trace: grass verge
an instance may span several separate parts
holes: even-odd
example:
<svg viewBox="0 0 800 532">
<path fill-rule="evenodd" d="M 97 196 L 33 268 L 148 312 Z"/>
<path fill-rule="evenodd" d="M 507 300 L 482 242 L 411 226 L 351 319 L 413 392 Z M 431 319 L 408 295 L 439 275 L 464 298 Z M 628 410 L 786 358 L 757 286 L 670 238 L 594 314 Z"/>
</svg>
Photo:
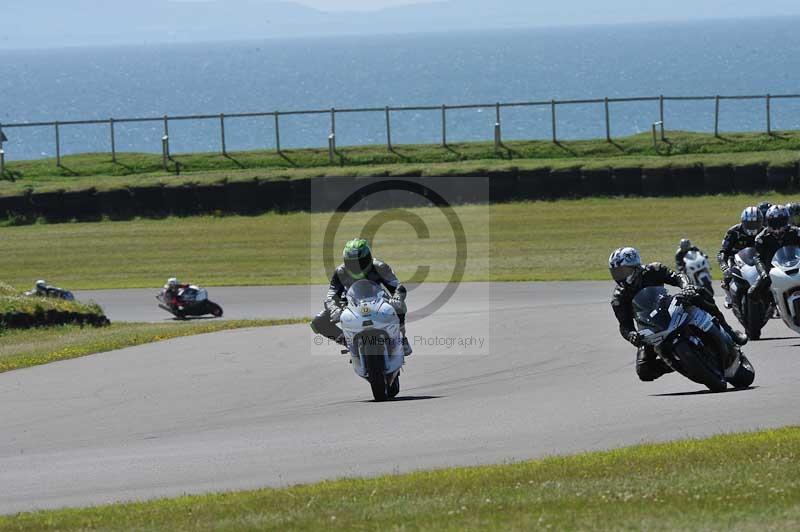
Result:
<svg viewBox="0 0 800 532">
<path fill-rule="evenodd" d="M 239 320 L 237 321 L 206 321 L 150 324 L 146 323 L 116 323 L 104 328 L 65 326 L 24 330 L 0 330 L 0 373 L 32 366 L 135 346 L 188 336 L 244 328 L 282 325 L 307 322 L 309 320 Z"/>
<path fill-rule="evenodd" d="M 460 468 L 360 480 L 341 480 L 297 487 L 177 498 L 140 503 L 24 514 L 0 518 L 0 529 L 13 531 L 42 530 L 392 530 L 536 530 L 793 530 L 800 525 L 800 428 L 776 430 L 629 448 L 499 466 Z"/>
<path fill-rule="evenodd" d="M 280 154 L 272 151 L 256 151 L 232 153 L 225 155 L 209 153 L 174 155 L 169 172 L 164 171 L 160 155 L 135 153 L 119 154 L 117 163 L 112 162 L 109 154 L 88 154 L 65 156 L 59 168 L 52 159 L 9 162 L 4 177 L 0 182 L 0 195 L 16 195 L 28 190 L 45 191 L 96 188 L 100 190 L 159 183 L 174 185 L 190 182 L 202 183 L 259 178 L 271 179 L 302 178 L 321 176 L 426 175 L 456 175 L 468 172 L 499 170 L 515 167 L 525 169 L 579 167 L 689 167 L 701 164 L 722 165 L 767 164 L 781 166 L 796 164 L 800 147 L 800 132 L 787 132 L 778 134 L 742 133 L 715 137 L 709 134 L 670 131 L 666 141 L 655 148 L 649 133 L 616 139 L 612 143 L 602 140 L 563 141 L 557 144 L 544 141 L 509 141 L 498 151 L 492 143 L 454 143 L 445 147 L 438 145 L 417 145 L 399 146 L 390 152 L 383 146 L 341 148 L 334 163 L 329 162 L 327 149 L 286 150 Z M 174 176 L 175 161 L 181 164 L 181 177 Z"/>
<path fill-rule="evenodd" d="M 75 301 L 69 301 L 53 298 L 29 297 L 0 281 L 0 324 L 6 315 L 19 314 L 30 316 L 35 319 L 40 316 L 43 321 L 45 315 L 51 311 L 62 313 L 74 313 L 86 316 L 95 316 L 100 317 L 104 316 L 102 309 L 94 303 L 87 304 Z M 47 324 L 41 320 L 42 325 Z"/>
<path fill-rule="evenodd" d="M 172 218 L 163 220 L 36 225 L 0 228 L 0 277 L 16 286 L 25 287 L 42 277 L 69 289 L 159 287 L 168 277 L 177 276 L 205 285 L 273 285 L 325 283 L 319 241 L 332 214 L 295 213 L 282 215 Z M 680 238 L 688 237 L 707 252 L 716 254 L 726 229 L 737 222 L 743 207 L 765 199 L 784 203 L 792 198 L 773 194 L 766 198 L 741 195 L 676 198 L 596 198 L 548 202 L 542 201 L 484 206 L 461 206 L 454 209 L 464 226 L 468 247 L 465 281 L 499 281 L 608 280 L 607 259 L 612 249 L 624 245 L 638 245 L 646 260 L 671 263 Z M 409 209 L 421 218 L 431 234 L 423 240 L 403 222 L 392 221 L 379 228 L 373 243 L 375 254 L 390 263 L 403 281 L 414 280 L 420 264 L 430 268 L 426 281 L 449 281 L 455 260 L 452 227 L 436 208 Z M 338 255 L 346 240 L 361 233 L 377 213 L 370 211 L 347 214 L 337 235 L 334 253 Z M 42 242 L 59 243 L 43 254 Z M 391 213 L 381 213 L 380 218 L 388 218 Z"/>
</svg>

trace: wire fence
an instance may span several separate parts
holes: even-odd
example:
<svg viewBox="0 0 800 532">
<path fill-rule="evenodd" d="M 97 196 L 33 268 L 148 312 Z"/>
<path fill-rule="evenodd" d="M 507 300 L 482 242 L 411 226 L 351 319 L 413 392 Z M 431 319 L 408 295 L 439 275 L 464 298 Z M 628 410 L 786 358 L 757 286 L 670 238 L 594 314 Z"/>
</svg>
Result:
<svg viewBox="0 0 800 532">
<path fill-rule="evenodd" d="M 667 102 L 715 102 L 713 121 L 713 132 L 715 136 L 720 136 L 720 102 L 725 101 L 764 101 L 764 131 L 769 135 L 773 134 L 772 102 L 776 100 L 800 99 L 800 94 L 760 95 L 666 96 L 616 98 L 531 101 L 452 105 L 394 106 L 359 108 L 341 108 L 223 114 L 209 114 L 107 119 L 12 123 L 0 124 L 0 176 L 4 170 L 5 154 L 4 144 L 11 142 L 6 132 L 21 128 L 52 128 L 56 165 L 61 166 L 62 152 L 61 128 L 67 126 L 108 126 L 108 146 L 112 161 L 117 162 L 117 134 L 114 126 L 121 124 L 148 123 L 163 123 L 163 133 L 160 146 L 165 168 L 170 157 L 170 123 L 184 121 L 218 121 L 220 154 L 228 155 L 228 142 L 226 130 L 232 120 L 262 118 L 274 122 L 274 146 L 264 146 L 265 150 L 273 147 L 278 153 L 282 153 L 281 136 L 281 118 L 295 116 L 329 115 L 329 126 L 321 137 L 326 136 L 330 160 L 334 160 L 337 147 L 336 127 L 337 119 L 342 120 L 345 115 L 357 113 L 382 113 L 385 117 L 385 145 L 388 150 L 394 150 L 392 118 L 395 114 L 409 112 L 427 112 L 440 114 L 441 134 L 441 146 L 448 146 L 448 111 L 467 110 L 493 110 L 495 114 L 493 137 L 496 148 L 500 148 L 503 141 L 503 111 L 518 108 L 550 108 L 551 141 L 559 143 L 559 126 L 558 111 L 559 107 L 582 105 L 602 105 L 606 141 L 612 142 L 612 107 L 628 103 L 653 103 L 657 105 L 657 120 L 653 122 L 653 136 L 656 143 L 656 129 L 660 128 L 662 140 L 668 122 L 664 112 Z M 487 140 L 492 138 L 487 130 Z"/>
</svg>

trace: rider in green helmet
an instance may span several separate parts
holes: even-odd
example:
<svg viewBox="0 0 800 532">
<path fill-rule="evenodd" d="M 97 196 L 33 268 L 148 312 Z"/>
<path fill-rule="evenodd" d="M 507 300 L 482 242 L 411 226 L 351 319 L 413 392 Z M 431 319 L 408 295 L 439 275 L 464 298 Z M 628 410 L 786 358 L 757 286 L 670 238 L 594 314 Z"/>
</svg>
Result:
<svg viewBox="0 0 800 532">
<path fill-rule="evenodd" d="M 312 331 L 340 343 L 344 342 L 343 332 L 338 326 L 342 311 L 343 299 L 349 288 L 358 280 L 369 280 L 384 286 L 392 297 L 390 302 L 397 312 L 403 334 L 404 353 L 407 357 L 413 351 L 405 336 L 405 320 L 407 309 L 405 302 L 407 290 L 400 282 L 390 266 L 381 260 L 374 258 L 367 240 L 359 238 L 347 242 L 343 251 L 343 263 L 335 271 L 331 279 L 325 302 L 325 308 L 311 323 Z"/>
</svg>

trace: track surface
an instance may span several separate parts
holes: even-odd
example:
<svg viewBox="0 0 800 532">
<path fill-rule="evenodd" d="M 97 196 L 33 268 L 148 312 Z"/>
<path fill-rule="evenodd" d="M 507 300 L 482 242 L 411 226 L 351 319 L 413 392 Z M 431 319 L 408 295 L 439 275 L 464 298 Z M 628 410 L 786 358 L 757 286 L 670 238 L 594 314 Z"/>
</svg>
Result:
<svg viewBox="0 0 800 532">
<path fill-rule="evenodd" d="M 0 374 L 0 512 L 103 503 L 198 492 L 282 485 L 346 476 L 372 475 L 454 465 L 474 465 L 725 432 L 782 426 L 800 422 L 800 394 L 795 381 L 800 374 L 799 338 L 776 320 L 768 325 L 763 340 L 746 348 L 758 372 L 754 389 L 714 395 L 674 374 L 653 383 L 639 383 L 633 371 L 634 350 L 619 338 L 609 305 L 610 283 L 465 285 L 441 311 L 409 326 L 410 336 L 489 335 L 484 355 L 475 355 L 481 349 L 417 347 L 402 377 L 401 400 L 382 404 L 371 403 L 368 384 L 357 378 L 335 347 L 315 347 L 306 325 L 229 332 L 177 340 Z M 259 288 L 260 316 L 308 315 L 318 302 L 321 288 Z M 224 288 L 211 291 L 230 312 L 250 312 L 239 306 Z M 112 317 L 124 316 L 134 305 L 111 309 Z M 164 319 L 150 308 L 140 319 Z M 413 302 L 424 300 L 428 291 L 413 292 Z"/>
</svg>

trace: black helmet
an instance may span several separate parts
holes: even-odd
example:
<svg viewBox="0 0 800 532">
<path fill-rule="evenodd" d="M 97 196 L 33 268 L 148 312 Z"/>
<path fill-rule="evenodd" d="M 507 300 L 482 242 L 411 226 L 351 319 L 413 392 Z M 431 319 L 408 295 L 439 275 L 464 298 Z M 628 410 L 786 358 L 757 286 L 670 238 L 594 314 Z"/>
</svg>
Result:
<svg viewBox="0 0 800 532">
<path fill-rule="evenodd" d="M 758 206 L 758 209 L 762 214 L 765 219 L 767 217 L 766 216 L 769 210 L 769 209 L 774 205 L 767 201 L 763 201 L 765 202 L 761 202 Z"/>
<path fill-rule="evenodd" d="M 766 225 L 769 230 L 774 233 L 780 233 L 784 231 L 788 228 L 790 215 L 788 209 L 780 205 L 775 205 L 770 208 L 766 217 Z"/>
<path fill-rule="evenodd" d="M 798 216 L 800 216 L 800 203 L 788 203 L 786 206 L 790 214 L 791 219 L 792 217 L 791 223 L 796 224 L 798 220 Z"/>
<path fill-rule="evenodd" d="M 690 240 L 688 239 L 682 239 L 680 242 L 680 250 L 683 252 L 688 252 L 692 245 Z"/>
<path fill-rule="evenodd" d="M 343 253 L 344 264 L 346 269 L 351 276 L 356 279 L 364 279 L 367 273 L 372 267 L 373 263 L 373 259 L 370 247 L 368 241 L 364 239 L 355 239 L 348 242 L 345 247 Z"/>
</svg>

